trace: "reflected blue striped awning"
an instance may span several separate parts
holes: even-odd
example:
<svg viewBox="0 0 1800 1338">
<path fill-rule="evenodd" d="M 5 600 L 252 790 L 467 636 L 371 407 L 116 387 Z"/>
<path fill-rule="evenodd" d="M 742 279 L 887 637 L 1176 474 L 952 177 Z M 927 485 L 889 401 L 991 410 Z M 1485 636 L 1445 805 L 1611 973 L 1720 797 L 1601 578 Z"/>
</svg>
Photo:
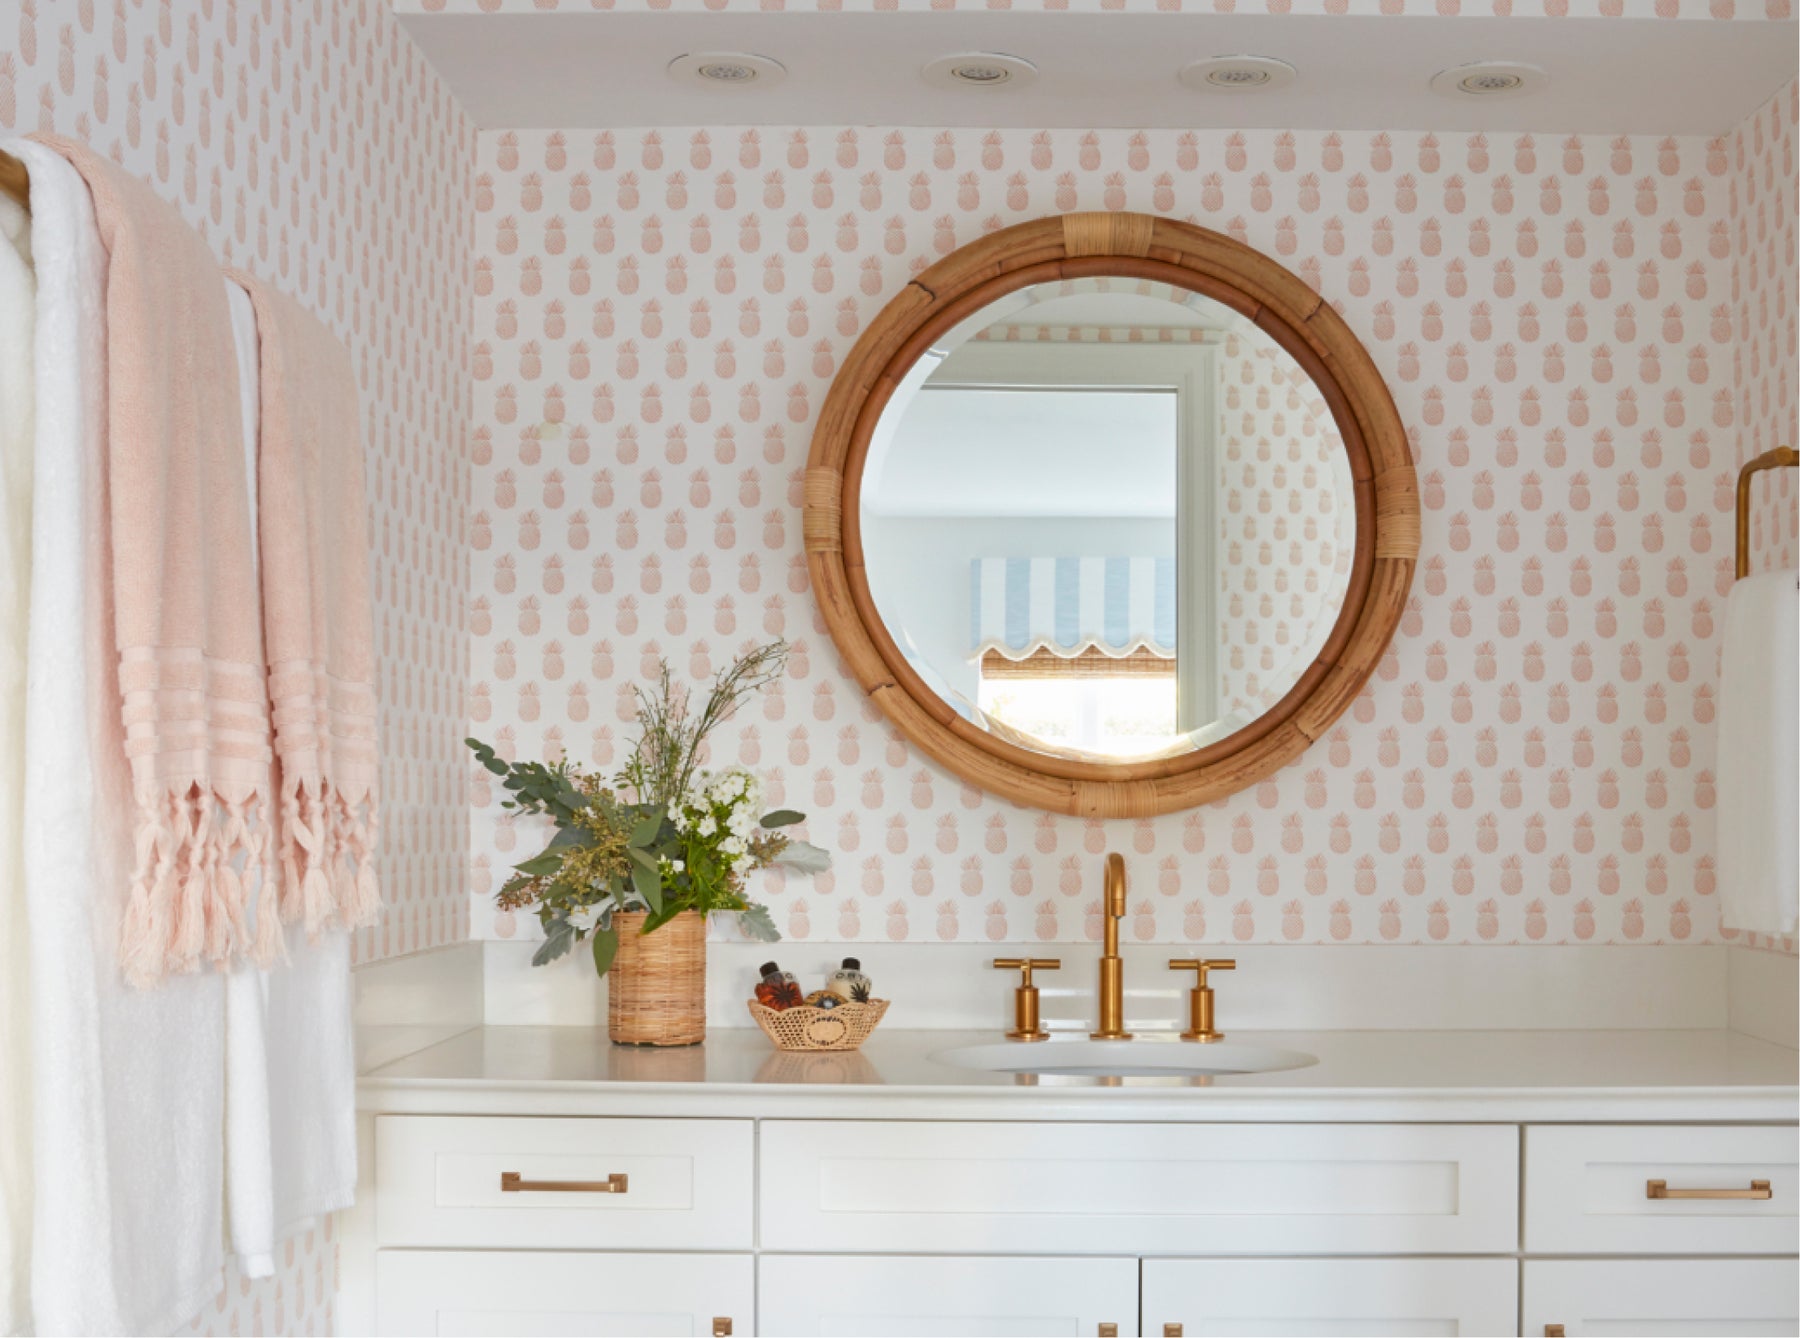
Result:
<svg viewBox="0 0 1800 1338">
<path fill-rule="evenodd" d="M 1046 649 L 1060 655 L 1075 655 L 1093 648 L 1110 655 L 1125 655 L 1141 649 L 1172 657 L 1176 652 L 1176 566 L 1173 558 L 1136 557 L 977 558 L 971 565 L 971 645 L 975 657 L 993 650 L 1015 660 Z"/>
</svg>

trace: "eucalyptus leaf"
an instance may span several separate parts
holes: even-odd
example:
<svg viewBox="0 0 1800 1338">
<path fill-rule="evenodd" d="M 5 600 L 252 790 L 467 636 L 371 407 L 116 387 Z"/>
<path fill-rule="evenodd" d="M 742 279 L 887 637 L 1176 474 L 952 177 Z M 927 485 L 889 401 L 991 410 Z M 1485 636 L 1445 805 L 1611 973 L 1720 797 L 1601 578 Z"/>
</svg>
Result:
<svg viewBox="0 0 1800 1338">
<path fill-rule="evenodd" d="M 633 829 L 630 840 L 632 846 L 642 848 L 652 847 L 659 836 L 664 819 L 662 814 L 656 813 L 642 818 Z"/>
<path fill-rule="evenodd" d="M 653 860 L 648 863 L 638 857 L 641 853 L 634 848 L 631 853 L 634 858 L 634 865 L 632 873 L 633 886 L 637 893 L 646 903 L 652 912 L 660 912 L 663 908 L 661 875 Z"/>
<path fill-rule="evenodd" d="M 827 871 L 830 867 L 830 853 L 822 848 L 807 842 L 793 841 L 778 853 L 770 863 L 775 866 L 793 870 L 799 873 L 811 875 Z"/>
<path fill-rule="evenodd" d="M 566 921 L 558 920 L 549 925 L 546 938 L 535 952 L 531 960 L 531 966 L 543 966 L 570 952 L 576 940 L 575 930 Z"/>
<path fill-rule="evenodd" d="M 532 878 L 547 876 L 555 873 L 561 868 L 564 858 L 563 854 L 553 848 L 513 867 Z"/>
<path fill-rule="evenodd" d="M 762 817 L 760 824 L 764 829 L 774 829 L 795 824 L 804 820 L 805 815 L 801 812 L 789 809 L 782 809 L 769 812 Z"/>
<path fill-rule="evenodd" d="M 544 852 L 589 848 L 593 843 L 593 837 L 587 830 L 577 827 L 564 827 L 558 829 Z"/>
<path fill-rule="evenodd" d="M 591 941 L 593 957 L 596 973 L 605 976 L 618 950 L 618 930 L 609 927 L 593 933 Z"/>
<path fill-rule="evenodd" d="M 760 905 L 754 905 L 738 913 L 738 924 L 741 931 L 750 939 L 762 942 L 775 942 L 780 940 L 781 936 L 767 907 Z"/>
</svg>

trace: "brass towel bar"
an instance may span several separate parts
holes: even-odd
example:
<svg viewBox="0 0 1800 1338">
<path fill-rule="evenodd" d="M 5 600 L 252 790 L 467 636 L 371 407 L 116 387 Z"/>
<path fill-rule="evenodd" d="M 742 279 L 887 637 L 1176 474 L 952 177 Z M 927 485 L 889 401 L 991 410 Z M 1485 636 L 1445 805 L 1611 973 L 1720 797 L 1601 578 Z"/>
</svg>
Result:
<svg viewBox="0 0 1800 1338">
<path fill-rule="evenodd" d="M 1800 466 L 1800 452 L 1791 447 L 1780 446 L 1757 456 L 1744 465 L 1738 477 L 1736 500 L 1736 578 L 1741 579 L 1749 574 L 1750 566 L 1750 481 L 1757 473 L 1775 468 Z"/>
</svg>

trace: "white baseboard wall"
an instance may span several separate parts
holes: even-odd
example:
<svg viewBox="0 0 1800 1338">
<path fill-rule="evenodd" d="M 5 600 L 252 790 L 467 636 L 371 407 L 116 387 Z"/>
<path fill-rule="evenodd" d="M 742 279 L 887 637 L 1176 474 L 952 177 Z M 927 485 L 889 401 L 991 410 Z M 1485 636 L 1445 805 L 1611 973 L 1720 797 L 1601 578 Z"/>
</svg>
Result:
<svg viewBox="0 0 1800 1338">
<path fill-rule="evenodd" d="M 1215 976 L 1221 1025 L 1257 1030 L 1464 1029 L 1498 1030 L 1725 1028 L 1794 1048 L 1800 1031 L 1800 959 L 1780 953 L 1723 945 L 1549 946 L 1208 945 L 1209 954 L 1236 958 L 1238 970 Z M 714 1027 L 752 1026 L 744 1006 L 762 961 L 774 958 L 810 986 L 847 954 L 860 957 L 880 996 L 895 1001 L 888 1024 L 921 1029 L 981 1028 L 1007 1019 L 1015 973 L 992 969 L 993 957 L 1029 954 L 1061 958 L 1062 970 L 1039 973 L 1044 1017 L 1051 1028 L 1086 1029 L 1094 1000 L 1097 946 L 1024 944 L 713 944 L 708 955 L 708 1018 Z M 368 964 L 355 971 L 360 1066 L 366 1070 L 480 1024 L 604 1026 L 607 992 L 583 954 L 539 969 L 529 966 L 534 942 L 472 942 Z M 1145 1032 L 1179 1026 L 1192 973 L 1169 971 L 1166 961 L 1184 951 L 1171 945 L 1125 945 L 1128 1025 Z"/>
<path fill-rule="evenodd" d="M 1606 1029 L 1723 1028 L 1728 1016 L 1727 948 L 1720 945 L 1626 946 L 1513 946 L 1207 945 L 1208 954 L 1236 958 L 1237 971 L 1215 976 L 1221 1026 L 1249 1029 Z M 1060 957 L 1062 970 L 1039 973 L 1043 1014 L 1050 1028 L 1085 1029 L 1091 1024 L 1097 945 L 991 944 L 715 944 L 708 945 L 708 1025 L 728 1028 L 753 1025 L 744 1006 L 763 960 L 773 958 L 810 988 L 847 953 L 858 956 L 881 996 L 894 1001 L 886 1024 L 926 1030 L 1000 1025 L 1007 1017 L 1016 973 L 992 969 L 995 956 Z M 528 966 L 534 943 L 486 942 L 485 1011 L 489 1025 L 605 1025 L 605 987 L 581 957 L 537 969 Z M 1189 954 L 1178 946 L 1126 945 L 1127 1024 L 1137 1030 L 1179 1029 L 1192 973 L 1169 971 L 1168 959 Z"/>
<path fill-rule="evenodd" d="M 1731 1029 L 1791 1048 L 1800 1048 L 1800 957 L 1779 952 L 1734 946 L 1728 950 L 1728 1024 Z"/>
</svg>

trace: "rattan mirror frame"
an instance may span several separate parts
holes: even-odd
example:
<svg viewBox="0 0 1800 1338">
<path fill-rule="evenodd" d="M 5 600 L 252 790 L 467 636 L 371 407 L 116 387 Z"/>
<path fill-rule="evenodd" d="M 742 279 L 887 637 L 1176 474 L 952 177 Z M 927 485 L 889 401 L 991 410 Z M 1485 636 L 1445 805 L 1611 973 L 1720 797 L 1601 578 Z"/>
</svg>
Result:
<svg viewBox="0 0 1800 1338">
<path fill-rule="evenodd" d="M 804 540 L 811 583 L 825 623 L 852 676 L 903 736 L 940 765 L 978 787 L 1029 807 L 1098 818 L 1144 817 L 1188 808 L 1244 789 L 1299 756 L 1343 714 L 1372 673 L 1401 619 L 1420 545 L 1420 498 L 1410 444 L 1386 385 L 1364 347 L 1327 301 L 1278 262 L 1225 235 L 1170 218 L 1125 212 L 1064 214 L 1015 225 L 961 247 L 926 269 L 887 304 L 858 339 L 832 384 L 814 432 L 804 482 Z M 967 722 L 926 687 L 905 661 L 875 609 L 865 576 L 858 503 L 864 462 L 874 425 L 905 371 L 935 338 L 991 301 L 1032 283 L 1097 276 L 1147 278 L 1203 293 L 1253 320 L 1300 363 L 1328 401 L 1349 456 L 1355 491 L 1356 543 L 1345 605 L 1324 648 L 1286 696 L 1244 730 L 1182 756 L 1137 762 L 1091 762 L 1045 755 L 1014 745 Z"/>
</svg>

